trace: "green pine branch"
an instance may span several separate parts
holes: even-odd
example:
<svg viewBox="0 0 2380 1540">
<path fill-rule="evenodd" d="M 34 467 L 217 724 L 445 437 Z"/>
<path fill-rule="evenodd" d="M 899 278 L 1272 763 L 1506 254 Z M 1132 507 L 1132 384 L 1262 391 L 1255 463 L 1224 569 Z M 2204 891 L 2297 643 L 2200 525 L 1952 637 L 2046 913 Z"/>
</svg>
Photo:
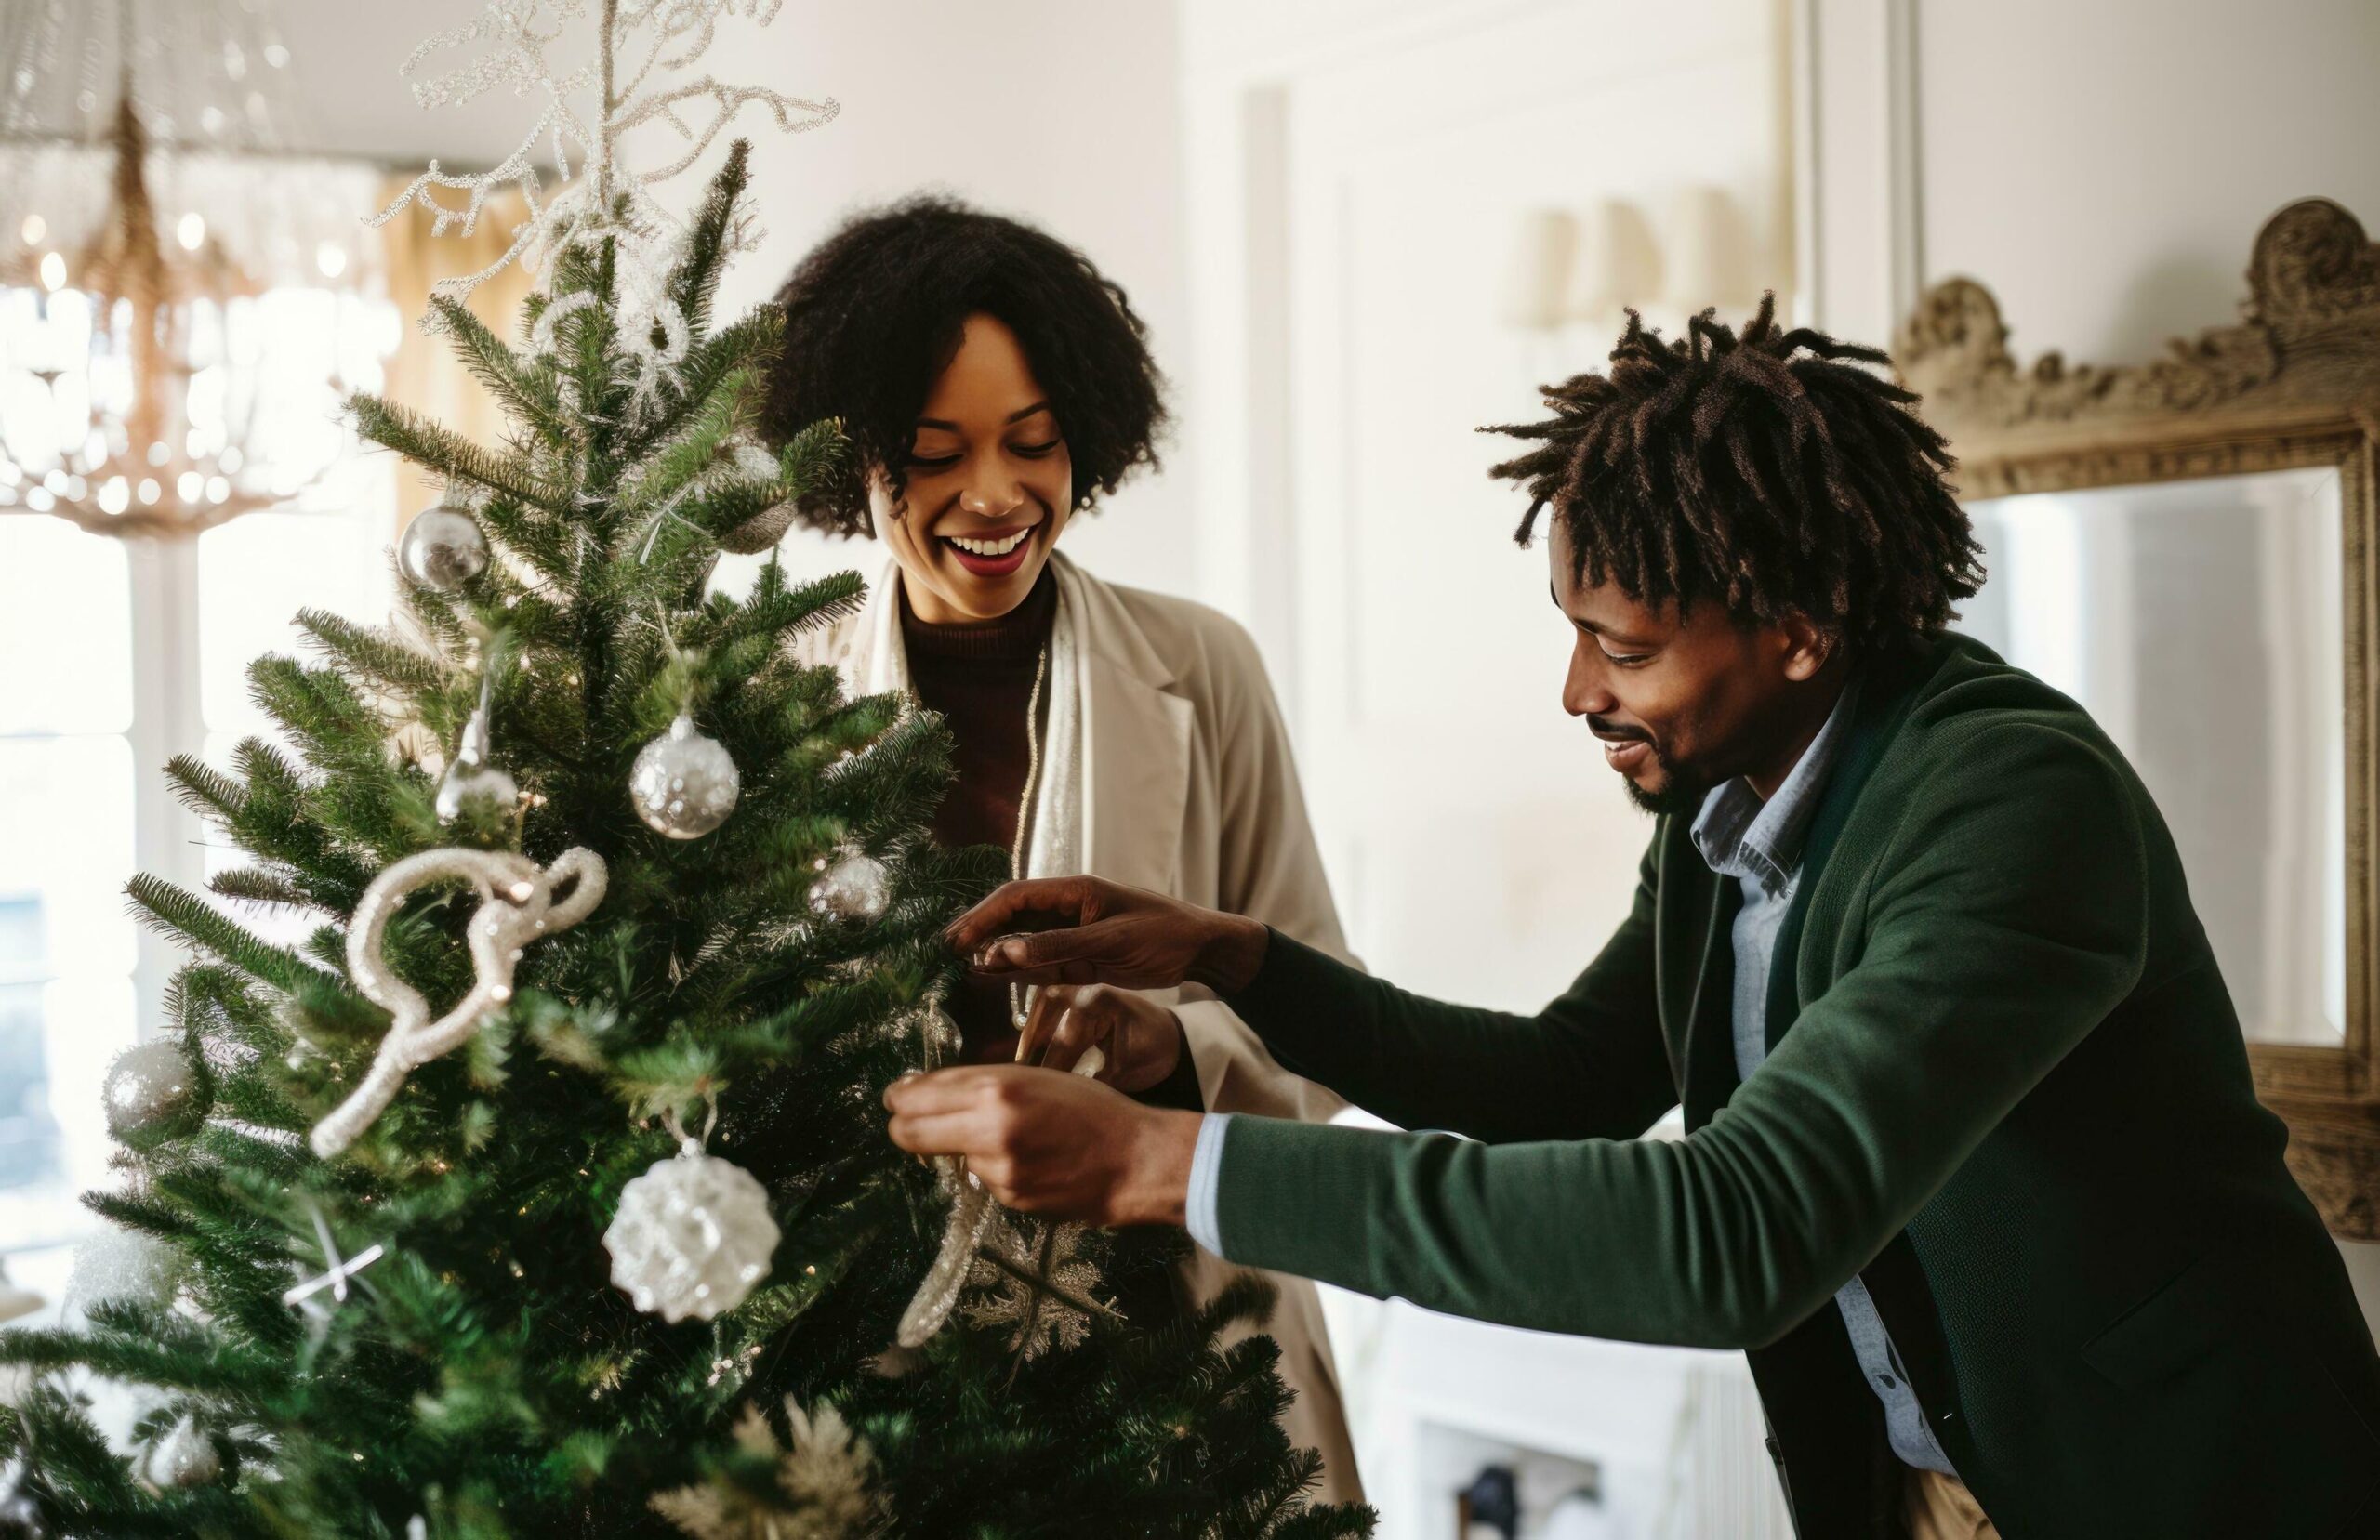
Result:
<svg viewBox="0 0 2380 1540">
<path fill-rule="evenodd" d="M 127 882 L 126 890 L 141 921 L 162 934 L 182 940 L 276 989 L 288 990 L 316 971 L 288 950 L 268 944 L 237 925 L 202 899 L 175 885 L 147 874 L 138 874 Z"/>
<path fill-rule="evenodd" d="M 684 256 L 670 279 L 668 295 L 696 336 L 708 331 L 712 305 L 739 205 L 749 181 L 749 141 L 739 138 L 732 142 L 725 163 L 711 183 L 688 231 Z"/>
<path fill-rule="evenodd" d="M 429 321 L 453 344 L 456 354 L 509 414 L 549 448 L 567 451 L 576 443 L 576 428 L 563 414 L 550 377 L 519 356 L 459 300 L 444 296 L 432 296 Z"/>
<path fill-rule="evenodd" d="M 672 441 L 683 431 L 688 421 L 712 401 L 722 382 L 740 371 L 764 378 L 766 364 L 774 357 L 783 337 L 783 316 L 776 307 L 767 306 L 692 345 L 677 370 L 679 385 L 674 395 L 664 401 L 662 409 L 642 429 L 636 441 L 641 453 L 650 453 L 651 446 Z"/>
<path fill-rule="evenodd" d="M 385 631 L 359 625 L 329 612 L 311 608 L 300 611 L 296 620 L 300 630 L 315 648 L 355 678 L 399 692 L 431 691 L 447 687 L 453 674 L 442 661 L 407 646 Z"/>
<path fill-rule="evenodd" d="M 496 454 L 409 410 L 360 391 L 348 399 L 348 409 L 360 436 L 452 480 L 463 480 L 560 515 L 569 512 L 568 492 L 547 484 L 522 458 Z"/>
</svg>

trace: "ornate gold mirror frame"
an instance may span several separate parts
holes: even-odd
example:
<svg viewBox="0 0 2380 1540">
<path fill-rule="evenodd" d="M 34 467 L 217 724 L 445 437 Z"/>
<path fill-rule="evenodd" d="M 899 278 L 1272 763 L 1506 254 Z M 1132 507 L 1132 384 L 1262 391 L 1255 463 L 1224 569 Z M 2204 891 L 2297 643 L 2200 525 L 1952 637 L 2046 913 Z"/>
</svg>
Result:
<svg viewBox="0 0 2380 1540">
<path fill-rule="evenodd" d="M 2373 691 L 2375 660 L 2375 440 L 2380 438 L 2380 253 L 2352 214 L 2327 199 L 2293 203 L 2268 220 L 2254 243 L 2241 322 L 2174 345 L 2170 356 L 2138 367 L 2071 366 L 2051 352 L 2021 370 L 2009 352 L 1997 302 L 1982 284 L 1958 277 L 1930 287 L 1897 339 L 1896 359 L 1905 383 L 1923 396 L 1920 411 L 1949 438 L 1961 463 L 1955 478 L 1965 500 L 2330 467 L 2338 469 L 2345 736 L 2345 1031 L 2341 1046 L 2251 1042 L 2250 1055 L 2258 1094 L 2290 1125 L 2289 1165 L 2337 1234 L 2380 1240 L 2380 1067 L 2374 1058 L 2375 954 L 2380 952 L 2373 849 L 2376 798 Z"/>
</svg>

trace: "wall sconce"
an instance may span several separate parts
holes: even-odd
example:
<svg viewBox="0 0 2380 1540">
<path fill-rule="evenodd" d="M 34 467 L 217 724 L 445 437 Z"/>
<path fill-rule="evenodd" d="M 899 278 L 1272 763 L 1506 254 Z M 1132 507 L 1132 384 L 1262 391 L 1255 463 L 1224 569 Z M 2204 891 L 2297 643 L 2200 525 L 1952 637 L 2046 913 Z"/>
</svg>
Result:
<svg viewBox="0 0 2380 1540">
<path fill-rule="evenodd" d="M 1665 246 L 1670 255 L 1669 280 L 1664 296 L 1671 307 L 1691 315 L 1714 306 L 1726 313 L 1755 305 L 1760 286 L 1754 278 L 1753 243 L 1748 220 L 1731 194 L 1717 186 L 1700 185 L 1680 189 L 1670 198 L 1665 224 Z"/>
<path fill-rule="evenodd" d="M 1678 189 L 1667 197 L 1659 235 L 1636 203 L 1612 197 L 1594 201 L 1577 213 L 1540 207 L 1519 215 L 1497 305 L 1500 321 L 1512 328 L 1550 333 L 1574 324 L 1614 328 L 1625 309 L 1690 315 L 1715 305 L 1724 311 L 1749 308 L 1759 297 L 1758 259 L 1750 223 L 1734 196 L 1722 187 L 1697 184 Z"/>
<path fill-rule="evenodd" d="M 1646 218 L 1635 204 L 1606 198 L 1591 204 L 1581 217 L 1562 312 L 1563 321 L 1614 325 L 1626 309 L 1644 307 L 1662 293 L 1663 256 Z"/>
</svg>

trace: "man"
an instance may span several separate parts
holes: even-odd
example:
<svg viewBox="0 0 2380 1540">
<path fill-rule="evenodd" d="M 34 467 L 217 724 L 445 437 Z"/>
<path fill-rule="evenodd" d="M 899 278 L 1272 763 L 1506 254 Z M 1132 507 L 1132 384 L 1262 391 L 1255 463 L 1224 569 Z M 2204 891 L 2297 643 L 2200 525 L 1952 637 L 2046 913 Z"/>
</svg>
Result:
<svg viewBox="0 0 2380 1540">
<path fill-rule="evenodd" d="M 1364 977 L 1254 923 L 1080 877 L 1011 886 L 953 927 L 989 977 L 1148 988 L 1193 980 L 1218 992 L 1287 1065 L 1396 1123 L 1470 1136 L 1382 1133 L 1144 1109 L 1083 1079 L 1011 1066 L 944 1072 L 892 1089 L 891 1136 L 911 1150 L 957 1152 L 1012 1206 L 1116 1224 L 1170 1218 L 1230 1259 L 1523 1327 L 1749 1350 L 1798 1532 L 1805 1536 L 2327 1536 L 2380 1533 L 2380 1367 L 2334 1244 L 2281 1163 L 2284 1128 L 2254 1101 L 2241 1035 L 2159 812 L 2123 759 L 2080 707 L 1944 626 L 1981 576 L 1943 443 L 1865 363 L 1881 354 L 1775 326 L 1766 305 L 1739 337 L 1704 319 L 1670 346 L 1631 324 L 1609 370 L 1553 391 L 1551 421 L 1507 430 L 1537 446 L 1499 470 L 1532 494 L 1520 537 L 1550 508 L 1552 593 L 1576 632 L 1564 697 L 1657 823 L 1630 917 L 1567 993 L 1533 1019 L 1448 1006 Z M 1041 1013 L 1026 1040 L 1051 1068 L 1069 1064 L 1095 1034 L 1072 1014 Z M 1634 1138 L 1679 1100 L 1689 1133 L 1678 1143 Z"/>
</svg>

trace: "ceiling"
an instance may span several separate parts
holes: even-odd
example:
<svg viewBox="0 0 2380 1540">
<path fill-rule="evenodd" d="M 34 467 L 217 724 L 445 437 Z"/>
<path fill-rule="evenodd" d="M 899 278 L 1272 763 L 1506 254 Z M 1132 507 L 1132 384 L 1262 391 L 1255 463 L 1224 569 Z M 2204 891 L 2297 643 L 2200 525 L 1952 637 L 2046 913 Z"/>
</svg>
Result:
<svg viewBox="0 0 2380 1540">
<path fill-rule="evenodd" d="M 510 151 L 534 117 L 534 107 L 500 90 L 461 106 L 425 110 L 416 104 L 399 67 L 431 33 L 469 22 L 481 9 L 475 0 L 418 0 L 397 6 L 368 5 L 356 0 L 276 0 L 275 7 L 298 87 L 302 115 L 298 131 L 307 140 L 290 148 L 362 157 L 406 166 L 437 155 L 454 166 L 490 165 Z M 470 56 L 468 47 L 446 56 L 458 60 Z M 434 72 L 435 56 L 422 72 Z"/>
</svg>

